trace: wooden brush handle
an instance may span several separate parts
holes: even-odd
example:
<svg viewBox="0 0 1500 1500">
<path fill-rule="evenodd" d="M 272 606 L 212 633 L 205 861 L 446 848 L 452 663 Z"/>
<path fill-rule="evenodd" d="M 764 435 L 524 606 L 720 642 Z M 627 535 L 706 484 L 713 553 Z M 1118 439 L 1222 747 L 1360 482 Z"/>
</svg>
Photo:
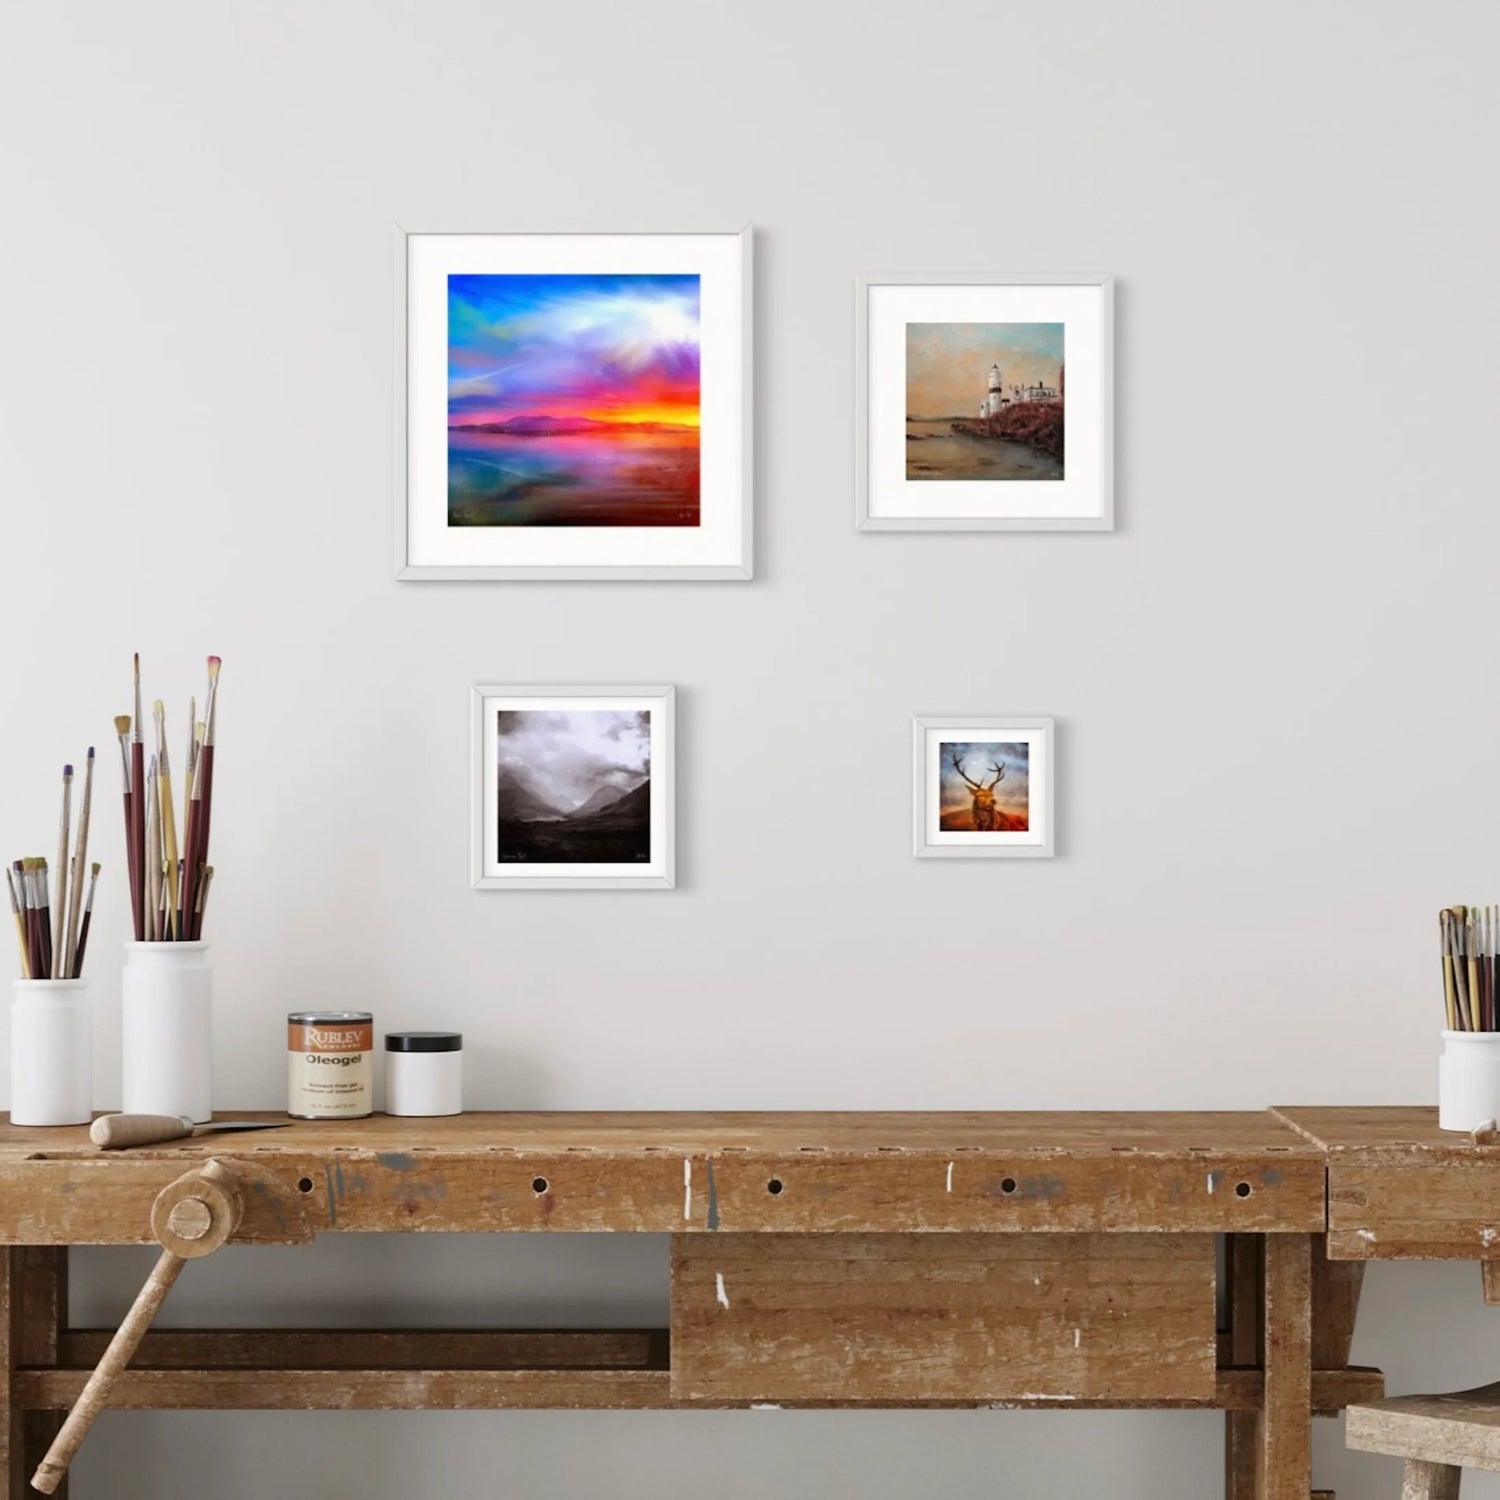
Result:
<svg viewBox="0 0 1500 1500">
<path fill-rule="evenodd" d="M 175 1140 L 190 1136 L 194 1129 L 194 1120 L 185 1116 L 119 1113 L 101 1116 L 91 1124 L 90 1139 L 101 1148 L 115 1149 Z"/>
</svg>

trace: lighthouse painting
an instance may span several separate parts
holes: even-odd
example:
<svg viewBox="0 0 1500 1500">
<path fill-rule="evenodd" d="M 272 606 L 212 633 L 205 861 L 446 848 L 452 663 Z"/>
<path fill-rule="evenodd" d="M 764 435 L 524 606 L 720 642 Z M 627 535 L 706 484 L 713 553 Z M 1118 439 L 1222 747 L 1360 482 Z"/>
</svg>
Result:
<svg viewBox="0 0 1500 1500">
<path fill-rule="evenodd" d="M 1065 325 L 1061 323 L 906 323 L 906 479 L 911 480 L 1061 481 L 1065 476 Z"/>
<path fill-rule="evenodd" d="M 448 347 L 447 520 L 448 527 L 698 528 L 700 521 L 700 278 L 696 274 L 450 274 L 447 278 Z"/>
</svg>

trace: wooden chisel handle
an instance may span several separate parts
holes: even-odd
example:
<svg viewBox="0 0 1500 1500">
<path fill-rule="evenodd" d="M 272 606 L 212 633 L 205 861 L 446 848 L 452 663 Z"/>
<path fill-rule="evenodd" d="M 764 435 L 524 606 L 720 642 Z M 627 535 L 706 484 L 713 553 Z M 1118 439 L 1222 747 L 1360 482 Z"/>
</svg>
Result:
<svg viewBox="0 0 1500 1500">
<path fill-rule="evenodd" d="M 195 1124 L 191 1118 L 183 1116 L 117 1113 L 98 1117 L 91 1125 L 90 1138 L 99 1147 L 109 1149 L 143 1145 L 179 1139 L 193 1135 Z"/>
</svg>

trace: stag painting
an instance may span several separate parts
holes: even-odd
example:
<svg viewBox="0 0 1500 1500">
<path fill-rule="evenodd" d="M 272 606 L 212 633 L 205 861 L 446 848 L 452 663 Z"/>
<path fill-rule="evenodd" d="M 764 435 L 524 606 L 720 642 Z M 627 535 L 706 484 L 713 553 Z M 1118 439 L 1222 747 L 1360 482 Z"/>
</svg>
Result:
<svg viewBox="0 0 1500 1500">
<path fill-rule="evenodd" d="M 995 774 L 993 779 L 987 782 L 975 781 L 965 773 L 963 759 L 959 757 L 954 747 L 950 747 L 950 757 L 953 768 L 972 791 L 972 817 L 975 830 L 982 832 L 994 831 L 997 825 L 998 811 L 994 789 L 1004 777 L 1004 765 L 991 762 L 987 769 Z"/>
<path fill-rule="evenodd" d="M 985 744 L 945 743 L 942 748 L 940 795 L 940 829 L 950 832 L 998 833 L 1026 832 L 1029 827 L 1029 746 L 1024 743 Z"/>
</svg>

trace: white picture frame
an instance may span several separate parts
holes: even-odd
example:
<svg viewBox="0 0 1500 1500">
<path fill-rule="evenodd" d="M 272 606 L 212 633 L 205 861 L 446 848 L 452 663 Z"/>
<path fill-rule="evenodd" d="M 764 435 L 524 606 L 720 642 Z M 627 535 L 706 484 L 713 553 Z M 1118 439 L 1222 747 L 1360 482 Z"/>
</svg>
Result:
<svg viewBox="0 0 1500 1500">
<path fill-rule="evenodd" d="M 858 275 L 855 286 L 855 521 L 859 531 L 1112 531 L 1115 524 L 1114 483 L 1113 279 L 1107 275 L 886 273 Z M 1066 443 L 1061 455 L 1040 454 L 1035 463 L 1050 470 L 1045 478 L 974 478 L 936 464 L 927 477 L 913 471 L 925 453 L 914 444 L 923 438 L 944 437 L 944 462 L 955 448 L 975 444 L 978 432 L 957 433 L 952 419 L 985 424 L 977 408 L 989 397 L 982 358 L 976 368 L 971 407 L 962 411 L 923 414 L 935 419 L 912 426 L 907 379 L 909 325 L 1062 324 L 1067 372 L 1065 400 L 1060 378 L 1053 400 L 1066 411 Z"/>
<path fill-rule="evenodd" d="M 913 791 L 914 855 L 919 858 L 1051 858 L 1055 852 L 1055 720 L 1049 716 L 942 715 L 913 718 Z M 990 778 L 995 769 L 1008 772 L 1016 786 L 1016 770 L 1025 767 L 1025 830 L 1000 826 L 1017 818 L 1016 805 L 993 797 L 1004 776 Z M 991 828 L 942 826 L 963 823 L 962 809 L 953 798 L 968 796 L 970 826 L 979 820 L 987 781 Z M 944 788 L 944 748 L 958 752 L 958 775 L 973 791 L 954 786 L 952 772 Z M 945 816 L 945 795 L 951 802 Z"/>
<path fill-rule="evenodd" d="M 575 685 L 475 684 L 471 691 L 471 885 L 484 890 L 660 890 L 675 888 L 675 688 L 662 685 Z M 650 723 L 645 783 L 637 780 L 640 772 L 639 728 L 627 721 L 644 713 Z M 595 862 L 583 856 L 603 845 L 627 857 Z M 638 808 L 643 788 L 648 809 L 645 854 Z M 566 858 L 546 858 L 561 848 Z M 618 766 L 601 768 L 612 757 Z"/>
<path fill-rule="evenodd" d="M 464 229 L 419 230 L 395 227 L 395 575 L 401 581 L 750 580 L 753 576 L 753 229 L 682 233 L 487 233 Z M 453 525 L 448 511 L 449 329 L 447 278 L 451 275 L 578 275 L 596 274 L 688 274 L 700 278 L 700 413 L 698 519 L 695 525 Z"/>
</svg>

